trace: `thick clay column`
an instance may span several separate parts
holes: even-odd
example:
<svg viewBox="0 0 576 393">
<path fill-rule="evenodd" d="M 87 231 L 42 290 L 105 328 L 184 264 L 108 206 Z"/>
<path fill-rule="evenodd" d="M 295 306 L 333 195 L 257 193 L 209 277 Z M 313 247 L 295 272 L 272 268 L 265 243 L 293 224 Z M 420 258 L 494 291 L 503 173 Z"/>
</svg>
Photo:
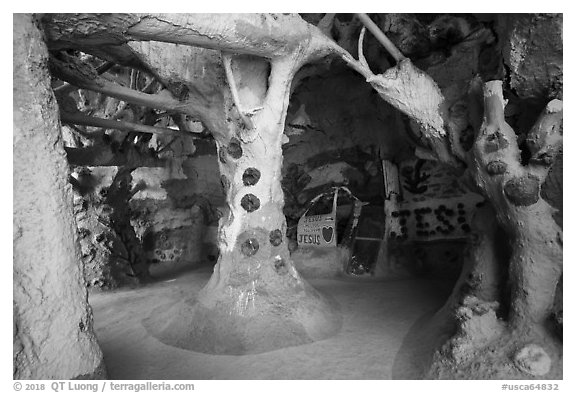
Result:
<svg viewBox="0 0 576 393">
<path fill-rule="evenodd" d="M 31 15 L 14 14 L 13 57 L 14 86 L 13 117 L 14 126 L 13 143 L 13 249 L 14 253 L 13 268 L 13 343 L 14 379 L 89 379 L 106 378 L 102 355 L 93 332 L 92 315 L 82 277 L 73 213 L 71 187 L 68 183 L 68 168 L 61 138 L 57 104 L 50 86 L 50 79 L 47 69 L 47 51 L 41 35 Z"/>
<path fill-rule="evenodd" d="M 562 272 L 562 230 L 553 219 L 554 210 L 540 195 L 541 185 L 547 176 L 549 163 L 541 162 L 537 153 L 528 165 L 521 165 L 516 133 L 505 121 L 504 114 L 505 101 L 503 97 L 501 81 L 489 81 L 484 86 L 484 121 L 474 144 L 474 166 L 476 181 L 494 208 L 499 223 L 509 236 L 512 253 L 510 258 L 509 273 L 511 285 L 511 301 L 510 320 L 513 328 L 530 330 L 534 326 L 544 324 L 551 314 L 557 284 Z M 562 102 L 554 99 L 547 107 L 531 133 L 551 154 L 559 138 L 562 116 Z"/>
<path fill-rule="evenodd" d="M 201 352 L 237 355 L 269 351 L 284 347 L 304 344 L 330 337 L 339 329 L 339 315 L 332 304 L 300 277 L 291 260 L 286 238 L 286 221 L 283 212 L 284 197 L 281 186 L 282 144 L 285 117 L 288 105 L 290 86 L 297 64 L 290 58 L 273 61 L 270 76 L 256 73 L 257 61 L 247 61 L 243 67 L 244 78 L 238 78 L 240 85 L 248 80 L 250 88 L 240 99 L 244 104 L 251 102 L 246 96 L 261 86 L 270 86 L 262 91 L 262 105 L 248 121 L 239 117 L 233 99 L 227 99 L 228 125 L 230 131 L 227 136 L 216 136 L 217 142 L 222 184 L 226 192 L 229 215 L 221 219 L 219 233 L 220 258 L 208 283 L 201 291 L 193 303 L 184 302 L 154 318 L 155 323 L 145 324 L 156 331 L 160 319 L 167 320 L 157 334 L 165 343 Z M 176 319 L 169 315 L 180 315 Z"/>
</svg>

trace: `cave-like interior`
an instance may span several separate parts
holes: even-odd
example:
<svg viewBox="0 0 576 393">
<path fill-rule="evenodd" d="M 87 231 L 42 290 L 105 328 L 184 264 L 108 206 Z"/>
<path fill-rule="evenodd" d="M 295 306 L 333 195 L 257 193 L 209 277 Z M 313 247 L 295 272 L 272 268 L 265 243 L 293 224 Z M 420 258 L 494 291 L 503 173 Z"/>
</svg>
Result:
<svg viewBox="0 0 576 393">
<path fill-rule="evenodd" d="M 14 379 L 23 379 L 423 379 L 562 379 L 562 188 L 563 15 L 559 14 L 14 14 Z"/>
</svg>

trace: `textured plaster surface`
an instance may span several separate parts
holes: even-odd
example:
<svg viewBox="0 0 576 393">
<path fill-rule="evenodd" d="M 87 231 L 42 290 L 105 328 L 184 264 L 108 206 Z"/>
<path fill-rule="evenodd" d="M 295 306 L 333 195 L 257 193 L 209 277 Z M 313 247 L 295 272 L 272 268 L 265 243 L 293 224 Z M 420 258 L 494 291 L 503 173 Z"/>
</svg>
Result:
<svg viewBox="0 0 576 393">
<path fill-rule="evenodd" d="M 67 180 L 68 170 L 61 138 L 56 103 L 50 88 L 46 62 L 47 52 L 38 29 L 33 25 L 31 16 L 14 14 L 14 126 L 13 143 L 14 149 L 13 174 L 14 203 L 13 224 L 13 269 L 14 377 L 18 379 L 64 379 L 105 377 L 101 352 L 92 331 L 92 311 L 88 304 L 79 262 L 80 258 L 72 209 L 72 192 Z"/>
</svg>

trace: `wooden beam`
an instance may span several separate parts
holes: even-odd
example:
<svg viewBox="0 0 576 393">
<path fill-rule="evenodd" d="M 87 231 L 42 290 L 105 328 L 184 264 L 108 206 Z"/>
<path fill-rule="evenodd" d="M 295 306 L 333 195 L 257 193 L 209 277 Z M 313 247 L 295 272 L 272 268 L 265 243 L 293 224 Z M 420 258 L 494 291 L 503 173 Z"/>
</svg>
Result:
<svg viewBox="0 0 576 393">
<path fill-rule="evenodd" d="M 167 135 L 174 136 L 178 134 L 185 134 L 180 131 L 167 128 L 156 127 L 122 121 L 99 118 L 86 115 L 80 112 L 73 113 L 62 111 L 60 113 L 61 122 L 69 124 L 80 125 L 113 129 L 132 132 L 138 132 L 161 135 Z"/>
<path fill-rule="evenodd" d="M 248 54 L 270 58 L 282 57 L 294 53 L 297 48 L 307 44 L 314 36 L 329 41 L 316 27 L 309 24 L 296 14 L 202 14 L 198 13 L 182 14 L 94 14 L 71 13 L 67 14 L 44 14 L 42 21 L 50 49 L 78 48 L 84 46 L 95 47 L 101 45 L 119 46 L 129 41 L 159 41 L 225 51 L 238 54 Z"/>
<path fill-rule="evenodd" d="M 64 84 L 54 89 L 54 92 L 58 94 L 67 94 L 79 88 L 66 82 L 64 82 Z M 99 76 L 100 75 L 106 72 L 112 68 L 115 64 L 114 62 L 109 61 L 105 61 L 102 65 L 95 69 Z"/>
<path fill-rule="evenodd" d="M 177 100 L 167 95 L 160 95 L 143 93 L 139 91 L 131 89 L 109 81 L 97 75 L 96 70 L 78 61 L 76 62 L 63 62 L 51 56 L 50 63 L 50 68 L 53 75 L 58 78 L 80 88 L 95 91 L 133 104 L 167 111 L 184 113 L 192 115 L 196 115 L 196 111 L 191 106 Z"/>
<path fill-rule="evenodd" d="M 362 22 L 366 27 L 384 47 L 396 61 L 396 62 L 400 62 L 406 58 L 400 51 L 392 42 L 380 29 L 370 18 L 367 14 L 361 13 L 357 13 L 356 15 Z"/>
</svg>

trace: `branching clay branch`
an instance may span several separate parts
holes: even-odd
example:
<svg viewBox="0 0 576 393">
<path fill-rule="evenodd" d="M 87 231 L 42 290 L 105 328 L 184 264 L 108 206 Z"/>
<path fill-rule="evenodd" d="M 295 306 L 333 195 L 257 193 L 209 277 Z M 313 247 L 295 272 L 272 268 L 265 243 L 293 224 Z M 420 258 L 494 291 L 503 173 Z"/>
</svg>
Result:
<svg viewBox="0 0 576 393">
<path fill-rule="evenodd" d="M 415 122 L 420 130 L 421 138 L 428 145 L 427 147 L 439 161 L 458 167 L 462 166 L 451 151 L 444 116 L 444 97 L 435 81 L 428 75 L 413 65 L 409 59 L 403 56 L 400 52 L 368 17 L 363 14 L 359 14 L 359 18 L 365 23 L 366 27 L 371 31 L 398 62 L 396 66 L 390 68 L 384 74 L 374 75 L 367 66 L 367 62 L 361 59 L 357 61 L 346 51 L 340 48 L 335 51 L 353 69 L 362 74 L 383 99 L 409 117 Z"/>
<path fill-rule="evenodd" d="M 360 64 L 364 67 L 371 72 L 368 64 L 363 52 L 363 48 L 364 38 L 366 30 L 366 27 L 363 27 L 360 33 L 358 41 L 358 56 Z"/>
<path fill-rule="evenodd" d="M 227 53 L 222 52 L 222 58 L 226 76 L 233 100 L 239 114 L 244 124 L 249 130 L 254 129 L 254 125 L 251 119 L 245 114 L 243 109 L 240 103 L 240 100 L 233 73 L 231 64 L 232 60 L 232 55 Z"/>
<path fill-rule="evenodd" d="M 535 124 L 528 133 L 526 140 L 527 145 L 532 155 L 529 166 L 534 173 L 539 176 L 542 182 L 545 180 L 549 170 L 557 155 L 562 150 L 563 136 L 563 101 L 556 99 L 549 102 L 543 111 Z"/>
</svg>

